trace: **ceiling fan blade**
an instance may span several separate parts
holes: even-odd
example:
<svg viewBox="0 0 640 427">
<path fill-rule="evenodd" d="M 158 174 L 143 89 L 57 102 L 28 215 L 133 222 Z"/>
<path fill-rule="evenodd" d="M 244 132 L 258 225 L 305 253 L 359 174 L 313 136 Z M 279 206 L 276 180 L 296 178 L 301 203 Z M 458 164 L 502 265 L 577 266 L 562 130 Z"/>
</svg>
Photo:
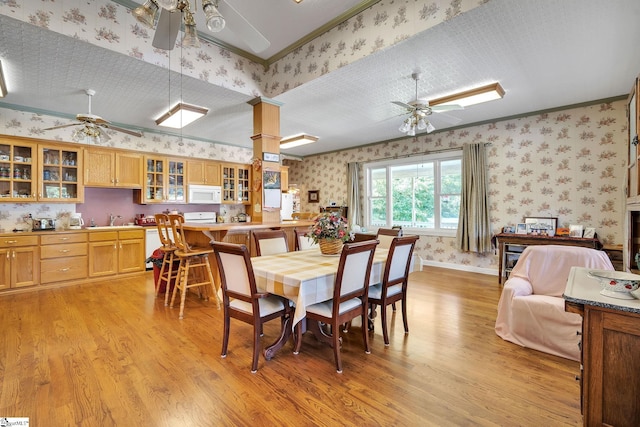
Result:
<svg viewBox="0 0 640 427">
<path fill-rule="evenodd" d="M 81 125 L 84 123 L 69 123 L 71 124 L 60 125 L 43 129 L 44 130 L 51 130 L 63 128 L 73 126 Z"/>
<path fill-rule="evenodd" d="M 445 122 L 451 125 L 456 125 L 462 121 L 463 120 L 458 117 L 451 115 L 444 112 L 440 112 L 437 117 L 440 121 Z"/>
<path fill-rule="evenodd" d="M 227 2 L 223 0 L 219 4 L 218 9 L 226 21 L 226 27 L 232 32 L 241 38 L 249 47 L 254 53 L 259 53 L 265 50 L 270 46 L 270 42 L 252 25 L 238 12 Z"/>
<path fill-rule="evenodd" d="M 120 132 L 128 134 L 134 136 L 139 137 L 143 136 L 141 132 L 133 131 L 119 127 L 109 124 L 104 124 L 103 127 L 114 130 Z"/>
<path fill-rule="evenodd" d="M 152 44 L 153 47 L 165 50 L 172 50 L 175 46 L 178 31 L 180 30 L 182 18 L 182 12 L 178 10 L 174 11 L 169 11 L 161 7 L 161 10 Z"/>
<path fill-rule="evenodd" d="M 412 105 L 397 101 L 392 101 L 392 103 L 411 111 L 415 110 L 416 108 L 417 107 L 413 106 Z"/>
<path fill-rule="evenodd" d="M 445 105 L 441 105 L 431 106 L 432 111 L 436 112 L 447 111 L 462 110 L 465 108 L 460 105 L 456 104 L 449 104 Z"/>
</svg>

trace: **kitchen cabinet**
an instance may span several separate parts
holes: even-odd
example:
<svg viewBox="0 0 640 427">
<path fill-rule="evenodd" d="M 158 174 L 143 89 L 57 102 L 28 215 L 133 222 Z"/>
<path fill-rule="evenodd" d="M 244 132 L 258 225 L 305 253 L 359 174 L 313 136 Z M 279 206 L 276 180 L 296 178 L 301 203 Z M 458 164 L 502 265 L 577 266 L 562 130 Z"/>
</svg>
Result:
<svg viewBox="0 0 640 427">
<path fill-rule="evenodd" d="M 144 190 L 140 192 L 139 203 L 186 203 L 185 189 L 186 185 L 185 173 L 186 167 L 185 160 L 162 157 L 145 156 L 144 160 L 145 166 L 145 179 Z"/>
<path fill-rule="evenodd" d="M 118 274 L 145 271 L 145 244 L 144 229 L 140 228 L 135 228 L 130 230 L 108 231 L 95 231 L 89 233 L 89 277 L 109 276 Z"/>
<path fill-rule="evenodd" d="M 84 152 L 84 160 L 85 170 L 84 185 L 88 187 L 127 188 L 141 189 L 143 186 L 143 155 L 139 153 L 89 147 Z"/>
<path fill-rule="evenodd" d="M 37 171 L 36 167 L 37 157 L 37 144 L 15 139 L 5 137 L 0 140 L 0 197 L 2 201 L 13 201 L 18 202 L 33 201 L 37 201 Z"/>
<path fill-rule="evenodd" d="M 221 164 L 218 162 L 202 160 L 187 160 L 187 184 L 208 185 L 221 186 Z"/>
<path fill-rule="evenodd" d="M 34 235 L 27 236 L 12 236 L 0 238 L 0 290 L 38 285 L 40 276 L 40 264 L 39 237 Z"/>
<path fill-rule="evenodd" d="M 250 173 L 251 169 L 250 165 L 244 165 L 222 164 L 222 203 L 231 204 L 250 204 L 250 188 L 251 182 Z"/>
<path fill-rule="evenodd" d="M 46 145 L 42 144 L 38 146 L 39 154 L 38 158 L 39 166 L 39 171 L 38 175 L 40 184 L 38 194 L 38 200 L 46 202 L 60 201 L 69 202 L 83 202 L 84 198 L 84 189 L 82 181 L 82 149 L 70 146 Z"/>
<path fill-rule="evenodd" d="M 88 261 L 87 232 L 79 232 L 77 233 L 49 234 L 41 236 L 40 249 L 41 267 L 40 271 L 41 275 L 40 283 L 44 284 L 72 280 L 76 280 L 86 278 L 88 274 Z"/>
<path fill-rule="evenodd" d="M 281 188 L 283 192 L 284 192 L 288 191 L 289 187 L 289 167 L 287 166 L 281 166 L 280 170 L 281 176 Z"/>
</svg>

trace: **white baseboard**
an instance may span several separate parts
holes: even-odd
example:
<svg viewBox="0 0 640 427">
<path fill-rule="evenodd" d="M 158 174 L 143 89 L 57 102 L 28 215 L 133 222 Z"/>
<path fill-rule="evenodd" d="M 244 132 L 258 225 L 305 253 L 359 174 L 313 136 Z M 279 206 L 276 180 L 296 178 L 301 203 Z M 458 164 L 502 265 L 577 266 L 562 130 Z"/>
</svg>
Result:
<svg viewBox="0 0 640 427">
<path fill-rule="evenodd" d="M 423 258 L 419 257 L 419 266 L 421 271 L 423 266 L 430 266 L 450 269 L 476 273 L 497 276 L 499 270 L 490 268 L 483 268 L 466 265 L 457 264 L 440 262 L 429 260 L 421 259 Z"/>
</svg>

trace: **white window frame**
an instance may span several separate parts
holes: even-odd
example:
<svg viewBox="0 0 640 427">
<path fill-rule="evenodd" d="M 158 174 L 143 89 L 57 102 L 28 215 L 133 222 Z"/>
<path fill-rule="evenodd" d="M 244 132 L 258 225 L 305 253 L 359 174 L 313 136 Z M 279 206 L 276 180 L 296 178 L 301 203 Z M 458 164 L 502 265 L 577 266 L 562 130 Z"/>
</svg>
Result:
<svg viewBox="0 0 640 427">
<path fill-rule="evenodd" d="M 391 166 L 397 166 L 417 164 L 428 162 L 434 162 L 434 178 L 436 185 L 434 197 L 434 219 L 438 225 L 440 214 L 440 198 L 443 194 L 441 193 L 441 162 L 452 160 L 462 160 L 462 151 L 448 152 L 437 153 L 421 156 L 406 157 L 399 159 L 391 159 L 367 163 L 363 164 L 364 176 L 365 197 L 364 204 L 364 228 L 372 230 L 378 228 L 371 225 L 371 220 L 370 216 L 372 195 L 371 180 L 371 171 L 374 169 L 386 168 L 387 192 L 387 198 L 386 202 L 389 209 L 387 223 L 383 228 L 389 228 L 393 225 L 391 221 L 393 217 L 391 194 L 389 186 L 391 181 L 390 170 Z M 419 228 L 402 228 L 405 233 L 411 234 L 455 237 L 458 228 L 435 228 L 431 229 Z M 444 194 L 446 196 L 451 194 Z"/>
</svg>

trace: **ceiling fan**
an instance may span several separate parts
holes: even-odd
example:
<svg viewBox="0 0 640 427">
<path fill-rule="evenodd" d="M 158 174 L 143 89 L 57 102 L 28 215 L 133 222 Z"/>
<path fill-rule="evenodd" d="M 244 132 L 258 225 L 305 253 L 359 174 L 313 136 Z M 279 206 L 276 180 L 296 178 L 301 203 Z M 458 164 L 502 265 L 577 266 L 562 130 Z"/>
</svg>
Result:
<svg viewBox="0 0 640 427">
<path fill-rule="evenodd" d="M 110 122 L 98 116 L 91 113 L 91 100 L 93 95 L 95 95 L 95 91 L 91 89 L 86 89 L 85 92 L 88 97 L 88 113 L 84 114 L 81 113 L 76 115 L 76 119 L 78 122 L 47 128 L 43 130 L 50 130 L 74 126 L 84 126 L 74 132 L 74 138 L 81 138 L 85 136 L 101 138 L 105 140 L 111 139 L 103 129 L 109 129 L 124 133 L 138 137 L 142 136 L 142 133 L 126 129 L 112 125 Z"/>
<path fill-rule="evenodd" d="M 421 74 L 415 71 L 411 76 L 415 81 L 415 99 L 408 103 L 397 101 L 391 101 L 395 104 L 406 109 L 405 114 L 409 114 L 408 115 L 398 130 L 410 136 L 415 136 L 416 130 L 426 130 L 428 134 L 436 129 L 426 118 L 434 112 L 440 112 L 458 110 L 464 109 L 461 105 L 453 104 L 430 106 L 428 100 L 424 99 L 418 98 L 418 84 Z"/>
<path fill-rule="evenodd" d="M 200 43 L 198 38 L 195 21 L 189 0 L 146 0 L 144 4 L 134 9 L 133 14 L 139 22 L 151 29 L 156 28 L 152 46 L 165 50 L 172 50 L 175 45 L 176 38 L 181 25 L 181 19 L 184 23 L 184 36 L 181 44 L 186 47 L 199 47 Z M 202 0 L 201 2 L 207 28 L 213 33 L 222 31 L 228 23 L 228 29 L 235 34 L 243 39 L 250 49 L 256 53 L 262 52 L 270 46 L 270 42 L 251 24 L 225 0 Z M 157 26 L 155 24 L 157 16 Z"/>
</svg>

